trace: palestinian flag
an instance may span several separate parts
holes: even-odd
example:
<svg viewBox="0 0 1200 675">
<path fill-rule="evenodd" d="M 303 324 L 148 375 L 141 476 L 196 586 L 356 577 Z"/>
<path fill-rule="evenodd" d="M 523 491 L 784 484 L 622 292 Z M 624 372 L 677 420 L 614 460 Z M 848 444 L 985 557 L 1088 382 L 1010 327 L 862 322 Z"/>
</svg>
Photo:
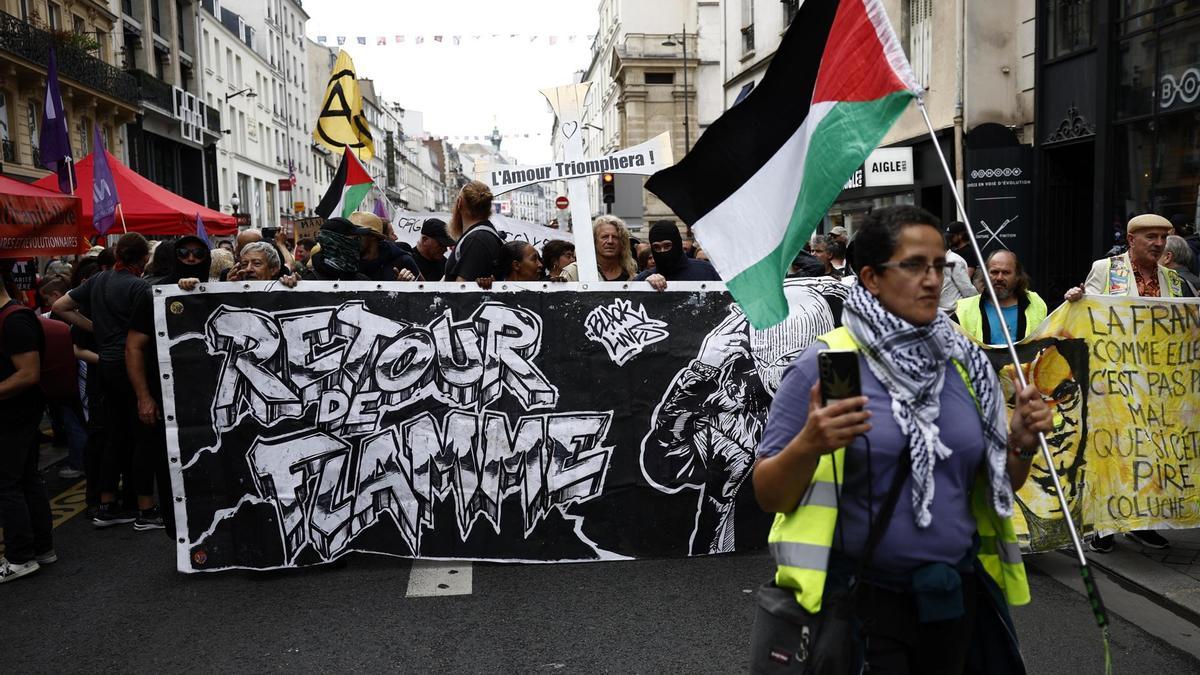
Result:
<svg viewBox="0 0 1200 675">
<path fill-rule="evenodd" d="M 357 210 L 363 200 L 373 186 L 373 180 L 355 156 L 353 151 L 346 147 L 343 153 L 343 157 L 338 169 L 323 198 L 314 211 L 323 218 L 346 217 Z"/>
<path fill-rule="evenodd" d="M 653 175 L 645 187 L 663 200 L 692 230 L 754 327 L 763 328 L 784 320 L 789 312 L 781 284 L 787 270 L 853 172 L 864 162 L 911 100 L 922 92 L 884 11 L 882 0 L 807 0 L 801 6 L 760 84 L 743 100 L 714 122 L 680 163 Z"/>
</svg>

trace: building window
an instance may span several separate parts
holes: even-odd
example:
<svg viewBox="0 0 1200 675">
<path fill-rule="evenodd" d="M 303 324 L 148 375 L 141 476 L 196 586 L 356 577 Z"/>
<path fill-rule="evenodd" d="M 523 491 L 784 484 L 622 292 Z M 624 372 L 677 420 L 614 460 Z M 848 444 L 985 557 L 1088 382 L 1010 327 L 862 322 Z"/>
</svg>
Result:
<svg viewBox="0 0 1200 675">
<path fill-rule="evenodd" d="M 151 8 L 151 17 L 152 29 L 155 34 L 162 35 L 161 26 L 161 13 L 160 0 L 151 0 L 150 4 Z"/>
<path fill-rule="evenodd" d="M 1094 46 L 1094 16 L 1092 0 L 1049 0 L 1047 11 L 1048 25 L 1047 34 L 1049 43 L 1047 47 L 1048 58 L 1052 59 Z"/>
<path fill-rule="evenodd" d="M 785 25 L 790 25 L 794 19 L 798 11 L 800 3 L 800 0 L 782 0 L 784 11 Z"/>
<path fill-rule="evenodd" d="M 922 87 L 928 89 L 930 85 L 933 50 L 933 22 L 934 0 L 906 0 L 907 20 L 904 25 L 907 31 L 906 41 L 910 63 L 917 78 Z"/>
<path fill-rule="evenodd" d="M 1116 110 L 1117 118 L 1127 118 L 1147 114 L 1153 112 L 1156 89 L 1156 41 L 1154 32 L 1141 34 L 1131 39 L 1122 41 L 1118 48 L 1118 56 Z"/>
<path fill-rule="evenodd" d="M 742 51 L 744 55 L 754 51 L 755 47 L 754 30 L 754 0 L 742 0 L 741 5 L 741 19 Z"/>
<path fill-rule="evenodd" d="M 73 32 L 77 35 L 83 35 L 87 33 L 85 20 L 81 17 L 77 15 L 73 15 Z"/>
<path fill-rule="evenodd" d="M 48 20 L 50 29 L 56 31 L 61 30 L 61 9 L 58 4 L 51 2 L 48 5 Z"/>
<path fill-rule="evenodd" d="M 177 34 L 177 38 L 180 49 L 186 52 L 190 52 L 185 39 L 185 20 L 184 3 L 177 1 L 175 6 L 176 10 Z"/>
<path fill-rule="evenodd" d="M 27 127 L 29 134 L 28 138 L 31 150 L 31 159 L 30 164 L 35 165 L 40 164 L 38 159 L 39 153 L 38 143 L 39 141 L 39 133 L 37 125 L 39 117 L 36 105 L 33 101 L 29 101 L 27 105 Z"/>
<path fill-rule="evenodd" d="M 670 85 L 674 84 L 674 72 L 645 72 L 645 83 L 648 85 Z"/>
</svg>

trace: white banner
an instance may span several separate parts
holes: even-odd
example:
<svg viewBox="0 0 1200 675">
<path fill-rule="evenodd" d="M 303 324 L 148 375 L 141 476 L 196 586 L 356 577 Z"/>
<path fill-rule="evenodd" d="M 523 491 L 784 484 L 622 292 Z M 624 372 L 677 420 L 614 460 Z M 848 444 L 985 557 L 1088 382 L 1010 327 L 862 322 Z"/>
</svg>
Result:
<svg viewBox="0 0 1200 675">
<path fill-rule="evenodd" d="M 573 234 L 567 231 L 534 224 L 499 214 L 493 214 L 488 219 L 506 241 L 522 240 L 533 244 L 539 251 L 546 242 L 552 239 L 559 239 L 574 242 Z M 420 237 L 421 226 L 427 218 L 437 218 L 448 224 L 450 220 L 450 214 L 443 212 L 415 212 L 398 210 L 393 217 L 392 226 L 397 235 L 397 240 L 415 246 Z"/>
<path fill-rule="evenodd" d="M 535 183 L 576 178 L 609 172 L 626 174 L 651 175 L 674 164 L 669 133 L 665 132 L 644 143 L 612 153 L 603 157 L 560 161 L 531 166 L 482 164 L 476 169 L 475 178 L 489 185 L 496 196 Z"/>
</svg>

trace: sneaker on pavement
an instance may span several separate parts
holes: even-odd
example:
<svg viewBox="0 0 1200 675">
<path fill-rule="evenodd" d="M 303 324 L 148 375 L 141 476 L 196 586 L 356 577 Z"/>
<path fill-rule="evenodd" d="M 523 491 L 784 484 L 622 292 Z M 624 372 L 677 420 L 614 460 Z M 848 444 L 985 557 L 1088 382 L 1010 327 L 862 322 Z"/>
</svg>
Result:
<svg viewBox="0 0 1200 675">
<path fill-rule="evenodd" d="M 0 583 L 9 582 L 37 571 L 40 567 L 39 563 L 35 560 L 31 560 L 25 563 L 13 563 L 4 558 L 0 558 Z"/>
<path fill-rule="evenodd" d="M 1170 546 L 1170 542 L 1157 532 L 1152 530 L 1140 530 L 1125 533 L 1126 537 L 1145 547 L 1153 549 L 1165 549 Z"/>
<path fill-rule="evenodd" d="M 82 470 L 73 468 L 69 466 L 64 466 L 56 473 L 60 478 L 69 479 L 73 479 L 83 477 L 84 473 Z"/>
<path fill-rule="evenodd" d="M 134 523 L 134 530 L 144 531 L 160 529 L 166 529 L 163 520 L 157 508 L 140 511 L 138 516 Z"/>
<path fill-rule="evenodd" d="M 1089 550 L 1099 553 L 1109 553 L 1114 550 L 1113 535 L 1106 536 L 1094 536 L 1088 543 Z"/>
<path fill-rule="evenodd" d="M 58 557 L 54 549 L 49 549 L 51 550 L 35 555 L 35 560 L 41 565 L 45 565 L 52 564 L 58 561 Z"/>
<path fill-rule="evenodd" d="M 102 505 L 93 519 L 94 526 L 98 528 L 104 528 L 131 523 L 135 521 L 136 517 L 131 513 L 120 511 L 109 505 Z"/>
</svg>

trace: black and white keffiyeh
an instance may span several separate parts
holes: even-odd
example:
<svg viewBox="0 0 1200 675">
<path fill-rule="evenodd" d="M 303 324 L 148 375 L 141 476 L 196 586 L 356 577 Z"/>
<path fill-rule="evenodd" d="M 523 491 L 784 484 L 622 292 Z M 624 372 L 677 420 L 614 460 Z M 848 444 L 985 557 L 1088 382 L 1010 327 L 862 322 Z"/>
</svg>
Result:
<svg viewBox="0 0 1200 675">
<path fill-rule="evenodd" d="M 843 310 L 843 322 L 864 354 L 869 368 L 884 385 L 892 398 L 893 417 L 908 439 L 912 458 L 912 500 L 916 526 L 927 528 L 932 520 L 930 508 L 934 495 L 934 467 L 936 462 L 948 458 L 953 451 L 941 441 L 936 422 L 940 412 L 940 397 L 946 375 L 947 361 L 952 359 L 965 366 L 978 402 L 984 435 L 987 470 L 993 505 L 997 513 L 1008 517 L 1012 515 L 1013 493 L 1007 471 L 1007 431 L 1005 410 L 997 376 L 980 348 L 956 331 L 947 317 L 940 312 L 935 320 L 927 326 L 915 326 L 890 312 L 862 286 L 855 284 Z"/>
</svg>

